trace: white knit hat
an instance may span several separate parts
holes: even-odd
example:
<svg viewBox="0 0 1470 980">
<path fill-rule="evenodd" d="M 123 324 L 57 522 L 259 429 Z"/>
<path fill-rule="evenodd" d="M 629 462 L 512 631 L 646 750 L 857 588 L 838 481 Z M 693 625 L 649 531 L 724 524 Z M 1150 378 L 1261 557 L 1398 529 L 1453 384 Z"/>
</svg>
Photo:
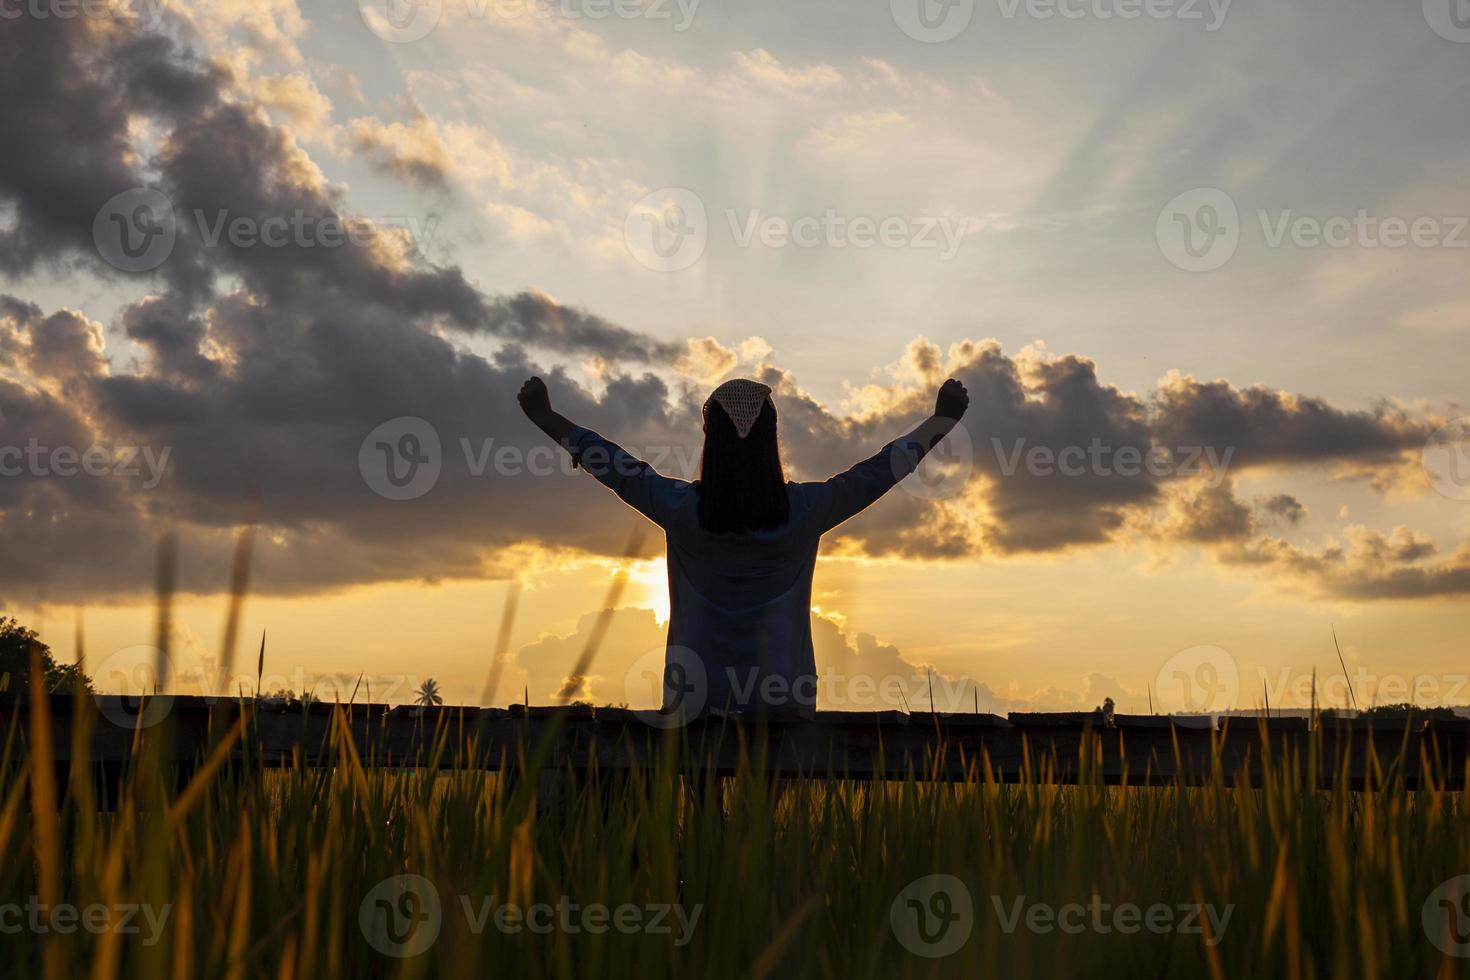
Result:
<svg viewBox="0 0 1470 980">
<path fill-rule="evenodd" d="M 711 402 L 718 402 L 734 424 L 740 438 L 746 438 L 760 414 L 772 390 L 768 385 L 749 379 L 738 378 L 727 381 L 718 386 L 705 402 L 703 411 L 707 414 Z"/>
</svg>

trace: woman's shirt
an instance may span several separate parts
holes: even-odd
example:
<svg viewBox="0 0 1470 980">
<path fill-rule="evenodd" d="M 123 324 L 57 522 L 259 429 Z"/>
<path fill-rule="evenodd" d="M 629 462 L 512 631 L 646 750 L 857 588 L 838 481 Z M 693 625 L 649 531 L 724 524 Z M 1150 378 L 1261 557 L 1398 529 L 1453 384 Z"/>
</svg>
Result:
<svg viewBox="0 0 1470 980">
<path fill-rule="evenodd" d="M 810 618 L 812 580 L 820 536 L 865 509 L 916 467 L 926 451 L 916 439 L 902 438 L 886 445 L 878 453 L 826 481 L 786 484 L 791 513 L 785 525 L 770 531 L 712 534 L 699 527 L 697 484 L 669 478 L 591 430 L 576 427 L 567 438 L 574 461 L 666 533 L 670 610 L 664 680 L 664 710 L 692 716 L 707 708 L 762 713 L 812 712 L 816 702 L 816 677 Z"/>
</svg>

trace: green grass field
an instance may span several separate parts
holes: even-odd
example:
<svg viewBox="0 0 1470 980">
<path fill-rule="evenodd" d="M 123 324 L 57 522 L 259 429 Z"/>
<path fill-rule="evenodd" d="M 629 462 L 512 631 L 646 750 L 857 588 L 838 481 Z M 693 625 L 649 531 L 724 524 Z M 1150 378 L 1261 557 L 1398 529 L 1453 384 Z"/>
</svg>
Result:
<svg viewBox="0 0 1470 980">
<path fill-rule="evenodd" d="M 55 780 L 40 711 L 7 731 L 0 787 L 0 969 L 5 976 L 344 977 L 376 976 L 658 977 L 1281 977 L 1394 978 L 1468 975 L 1470 960 L 1440 950 L 1470 938 L 1470 887 L 1452 880 L 1470 872 L 1470 827 L 1465 793 L 1388 786 L 1372 793 L 1304 789 L 1302 758 L 1275 758 L 1262 788 L 997 784 L 979 763 L 970 782 L 775 780 L 747 771 L 718 781 L 681 775 L 672 750 L 664 769 L 611 780 L 535 770 L 506 776 L 453 767 L 436 773 L 379 769 L 339 741 L 336 767 L 270 770 L 208 762 L 181 782 L 156 762 L 167 723 L 142 733 L 118 800 L 99 802 L 91 779 Z M 86 725 L 88 700 L 72 713 Z"/>
</svg>

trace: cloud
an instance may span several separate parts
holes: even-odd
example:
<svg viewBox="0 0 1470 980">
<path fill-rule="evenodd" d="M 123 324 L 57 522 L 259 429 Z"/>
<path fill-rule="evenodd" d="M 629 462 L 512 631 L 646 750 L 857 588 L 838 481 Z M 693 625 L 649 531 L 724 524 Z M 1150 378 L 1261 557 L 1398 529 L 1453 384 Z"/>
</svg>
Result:
<svg viewBox="0 0 1470 980">
<path fill-rule="evenodd" d="M 151 588 L 150 545 L 165 528 L 178 528 L 186 556 L 181 587 L 205 593 L 222 588 L 233 526 L 252 497 L 263 529 L 254 588 L 290 595 L 374 582 L 513 574 L 517 546 L 619 555 L 636 517 L 582 475 L 558 471 L 543 437 L 518 412 L 514 394 L 529 373 L 546 376 L 563 413 L 651 456 L 688 463 L 700 437 L 699 406 L 711 382 L 735 369 L 751 372 L 775 388 L 785 450 L 795 479 L 823 479 L 873 452 L 931 411 L 934 387 L 951 374 L 969 386 L 973 473 L 945 499 L 899 491 L 833 533 L 832 546 L 848 553 L 923 559 L 993 558 L 1107 544 L 1159 510 L 1175 509 L 1174 537 L 1238 547 L 1233 560 L 1291 567 L 1335 560 L 1248 538 L 1267 514 L 1292 522 L 1288 504 L 1242 505 L 1220 481 L 1189 501 L 1177 495 L 1200 475 L 1121 466 L 1121 455 L 1193 447 L 1237 468 L 1334 464 L 1389 475 L 1413 456 L 1432 424 L 1391 406 L 1351 413 L 1306 396 L 1171 375 L 1146 397 L 1107 383 L 1091 358 L 1030 348 L 1007 355 L 995 341 L 961 341 L 944 350 L 920 337 L 884 377 L 853 391 L 841 413 L 810 395 L 758 337 L 734 346 L 656 338 L 534 289 L 488 296 L 455 265 L 433 265 L 397 233 L 334 249 L 289 241 L 277 248 L 209 240 L 217 220 L 291 218 L 311 223 L 352 217 L 346 191 L 330 184 L 288 126 L 275 124 L 234 73 L 198 58 L 173 40 L 70 20 L 21 18 L 0 35 L 0 82 L 31 95 L 0 116 L 0 139 L 35 151 L 0 158 L 0 199 L 14 214 L 0 238 L 0 266 L 13 274 L 55 262 L 111 274 L 92 248 L 96 210 L 117 191 L 147 184 L 165 191 L 181 218 L 175 251 L 156 273 L 129 281 L 147 294 L 122 306 L 114 322 L 137 348 L 137 362 L 111 365 L 102 358 L 102 326 L 82 311 L 45 310 L 23 299 L 0 296 L 0 398 L 6 446 L 44 438 L 49 446 L 136 446 L 168 458 L 166 474 L 151 488 L 138 476 L 6 480 L 0 526 L 21 557 L 0 566 L 0 587 L 46 587 L 54 597 L 110 597 Z M 365 439 L 387 421 L 425 419 L 439 440 L 440 477 L 422 498 L 397 502 L 375 493 L 359 465 Z M 1356 552 L 1383 595 L 1455 589 L 1456 573 L 1413 565 L 1403 549 L 1376 554 L 1363 539 Z M 403 166 L 437 166 L 435 153 L 402 157 L 410 131 L 373 130 Z M 597 390 L 577 383 L 566 364 L 595 361 Z M 126 120 L 147 121 L 154 150 L 145 159 Z M 786 78 L 768 55 L 743 62 L 748 69 Z M 552 473 L 532 474 L 533 450 L 547 451 Z M 1085 463 L 1074 475 L 1055 466 L 1080 454 Z M 823 84 L 807 71 L 781 84 Z M 1054 465 L 1032 465 L 1036 449 Z"/>
<path fill-rule="evenodd" d="M 1281 493 L 1257 502 L 1257 509 L 1266 521 L 1276 521 L 1290 525 L 1300 524 L 1307 514 L 1307 507 L 1290 494 Z"/>
<path fill-rule="evenodd" d="M 1272 532 L 1284 526 L 1292 529 L 1304 520 L 1307 508 L 1287 493 L 1241 501 L 1231 480 L 1215 486 L 1183 485 L 1172 491 L 1163 517 L 1148 526 L 1148 533 L 1168 542 L 1189 542 L 1207 546 L 1224 566 L 1275 572 L 1274 585 L 1322 596 L 1360 600 L 1436 598 L 1463 594 L 1470 590 L 1470 549 L 1430 564 L 1438 549 L 1431 537 L 1401 524 L 1386 534 L 1360 524 L 1344 527 L 1341 540 L 1332 538 L 1317 546 L 1292 542 Z"/>
<path fill-rule="evenodd" d="M 287 74 L 260 76 L 248 82 L 252 95 L 263 105 L 280 113 L 296 131 L 308 136 L 317 136 L 325 133 L 330 122 L 332 102 L 321 92 L 312 76 L 305 72 L 292 72 Z"/>
<path fill-rule="evenodd" d="M 386 122 L 375 117 L 365 117 L 352 120 L 346 127 L 346 139 L 350 151 L 364 156 L 377 167 L 400 178 L 436 189 L 447 189 L 453 168 L 452 156 L 434 123 L 421 111 L 416 110 L 409 122 Z"/>
<path fill-rule="evenodd" d="M 783 64 L 767 50 L 758 48 L 748 52 L 736 52 L 735 57 L 736 70 L 739 75 L 783 92 L 793 94 L 830 88 L 842 83 L 842 74 L 838 69 L 830 65 L 818 63 L 795 68 Z"/>
<path fill-rule="evenodd" d="M 1344 412 L 1317 398 L 1296 395 L 1259 386 L 1240 389 L 1223 380 L 1204 382 L 1173 372 L 1162 381 L 1153 401 L 1157 435 L 1165 444 L 1177 446 L 1194 445 L 1233 449 L 1232 465 L 1240 469 L 1277 464 L 1296 465 L 1312 462 L 1345 462 L 1392 463 L 1408 451 L 1418 451 L 1434 427 L 1427 419 L 1414 420 L 1396 406 L 1384 404 L 1370 411 Z"/>
<path fill-rule="evenodd" d="M 33 376 L 60 381 L 79 375 L 86 376 L 101 375 L 105 370 L 103 325 L 75 311 L 63 309 L 47 316 L 36 305 L 0 293 L 0 359 L 0 365 L 27 369 Z"/>
<path fill-rule="evenodd" d="M 489 306 L 485 320 L 486 328 L 499 336 L 563 353 L 590 352 L 607 359 L 650 361 L 662 359 L 674 360 L 686 355 L 686 344 L 655 341 L 642 334 L 617 326 L 586 310 L 562 305 L 540 290 L 528 290 L 512 296 L 499 298 Z"/>
<path fill-rule="evenodd" d="M 736 352 L 725 347 L 712 337 L 690 339 L 686 350 L 675 364 L 680 372 L 704 384 L 712 386 L 716 385 L 731 373 L 739 362 L 739 357 Z"/>
<path fill-rule="evenodd" d="M 92 221 L 102 204 L 121 191 L 139 185 L 128 131 L 129 117 L 142 111 L 172 116 L 210 97 L 222 80 L 220 72 L 176 56 L 167 38 L 102 31 L 90 18 L 21 17 L 8 21 L 0 37 L 0 84 L 5 92 L 26 94 L 10 100 L 0 118 L 0 144 L 27 150 L 0 155 L 0 197 L 15 209 L 8 227 L 0 229 L 0 270 L 15 276 L 32 270 L 37 264 L 92 249 Z"/>
<path fill-rule="evenodd" d="M 1251 509 L 1235 496 L 1232 483 L 1225 483 L 1218 486 L 1200 488 L 1197 492 L 1176 496 L 1173 502 L 1174 520 L 1170 528 L 1173 536 L 1179 539 L 1198 542 L 1214 542 L 1248 537 L 1254 526 Z"/>
<path fill-rule="evenodd" d="M 1454 597 L 1470 593 L 1470 549 L 1464 549 L 1437 562 L 1427 562 L 1439 550 L 1428 536 L 1400 524 L 1387 534 L 1361 525 L 1350 525 L 1343 530 L 1343 540 L 1331 539 L 1317 547 L 1294 544 L 1280 537 L 1265 534 L 1226 544 L 1217 553 L 1223 564 L 1274 570 L 1283 585 L 1301 587 L 1325 596 L 1356 600 L 1422 599 Z"/>
</svg>

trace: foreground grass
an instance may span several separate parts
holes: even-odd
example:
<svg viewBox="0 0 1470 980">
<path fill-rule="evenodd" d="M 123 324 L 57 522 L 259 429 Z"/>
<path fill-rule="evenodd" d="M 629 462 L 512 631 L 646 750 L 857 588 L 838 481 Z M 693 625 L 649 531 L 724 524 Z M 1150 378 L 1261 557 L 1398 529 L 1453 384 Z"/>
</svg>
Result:
<svg viewBox="0 0 1470 980">
<path fill-rule="evenodd" d="M 721 780 L 680 774 L 673 750 L 663 770 L 613 778 L 528 770 L 514 777 L 452 767 L 438 772 L 377 769 L 341 743 L 336 767 L 271 770 L 208 763 L 183 784 L 158 759 L 167 724 L 142 735 L 118 800 L 98 801 L 88 778 L 56 785 L 43 742 L 11 725 L 0 772 L 0 972 L 11 976 L 337 977 L 391 976 L 884 978 L 910 976 L 1100 977 L 1421 977 L 1466 975 L 1468 961 L 1443 954 L 1426 933 L 1422 909 L 1443 881 L 1470 872 L 1470 824 L 1465 793 L 1388 786 L 1374 793 L 1304 789 L 1301 759 L 1275 759 L 1262 788 L 997 785 L 979 766 L 970 782 L 771 780 L 750 769 Z M 946 957 L 930 958 L 950 937 L 964 941 Z M 62 905 L 78 909 L 67 931 Z"/>
</svg>

